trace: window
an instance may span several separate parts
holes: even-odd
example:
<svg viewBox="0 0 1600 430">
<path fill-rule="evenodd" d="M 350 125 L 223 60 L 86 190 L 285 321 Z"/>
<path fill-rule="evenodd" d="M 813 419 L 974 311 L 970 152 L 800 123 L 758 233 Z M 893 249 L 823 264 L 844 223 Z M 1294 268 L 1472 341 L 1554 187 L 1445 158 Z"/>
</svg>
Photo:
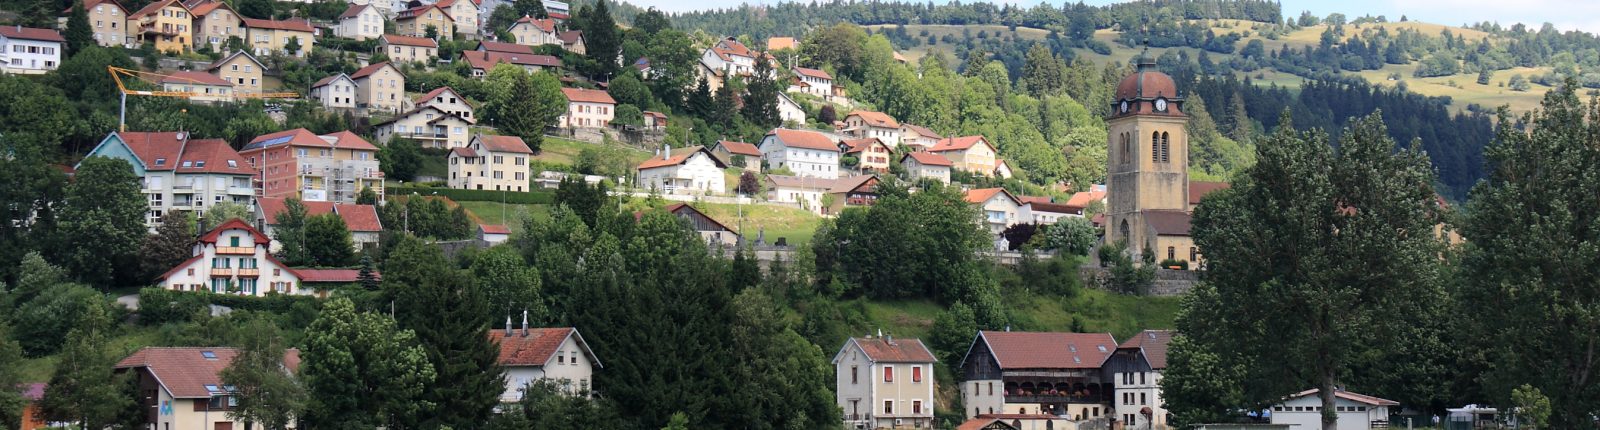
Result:
<svg viewBox="0 0 1600 430">
<path fill-rule="evenodd" d="M 1175 247 L 1169 246 L 1167 250 L 1167 259 L 1172 260 L 1176 259 L 1175 256 Z M 1141 379 L 1142 381 L 1143 375 L 1141 372 Z"/>
<path fill-rule="evenodd" d="M 1166 132 L 1162 132 L 1161 137 L 1161 158 L 1163 163 L 1170 163 L 1170 145 L 1169 134 Z"/>
<path fill-rule="evenodd" d="M 912 382 L 917 383 L 922 382 L 922 366 L 912 366 Z"/>
<path fill-rule="evenodd" d="M 1146 372 L 1139 372 L 1139 382 L 1141 385 L 1146 384 Z M 1169 258 L 1171 258 L 1170 255 Z"/>
<path fill-rule="evenodd" d="M 883 382 L 893 382 L 893 373 L 894 369 L 893 366 L 885 366 L 883 374 Z"/>
<path fill-rule="evenodd" d="M 558 364 L 564 364 L 565 362 L 565 355 L 559 354 L 557 354 L 557 360 Z"/>
<path fill-rule="evenodd" d="M 1196 247 L 1190 247 L 1190 255 L 1189 260 L 1193 262 L 1198 262 L 1198 251 Z"/>
<path fill-rule="evenodd" d="M 884 400 L 884 414 L 893 414 L 893 400 Z"/>
<path fill-rule="evenodd" d="M 1160 162 L 1160 132 L 1152 132 L 1152 152 L 1151 157 L 1153 162 Z"/>
<path fill-rule="evenodd" d="M 1148 404 L 1147 399 L 1147 393 L 1139 393 L 1139 404 L 1142 405 L 1146 405 Z"/>
<path fill-rule="evenodd" d="M 922 414 L 922 400 L 914 400 L 912 403 L 912 413 L 918 415 Z"/>
</svg>

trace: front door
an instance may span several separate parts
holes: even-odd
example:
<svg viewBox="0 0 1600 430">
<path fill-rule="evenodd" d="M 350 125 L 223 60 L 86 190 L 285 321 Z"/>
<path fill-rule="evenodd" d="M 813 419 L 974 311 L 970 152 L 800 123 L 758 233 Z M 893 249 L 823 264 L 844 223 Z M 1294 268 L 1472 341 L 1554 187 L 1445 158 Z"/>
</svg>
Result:
<svg viewBox="0 0 1600 430">
<path fill-rule="evenodd" d="M 214 430 L 231 430 L 233 429 L 232 425 L 234 424 L 231 422 L 216 422 L 214 425 Z"/>
</svg>

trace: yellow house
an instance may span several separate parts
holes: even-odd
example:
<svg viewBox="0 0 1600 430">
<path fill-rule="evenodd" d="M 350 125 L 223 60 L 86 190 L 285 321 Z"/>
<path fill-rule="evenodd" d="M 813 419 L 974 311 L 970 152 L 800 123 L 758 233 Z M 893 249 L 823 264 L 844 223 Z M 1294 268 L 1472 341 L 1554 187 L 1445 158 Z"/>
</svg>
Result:
<svg viewBox="0 0 1600 430">
<path fill-rule="evenodd" d="M 315 30 L 307 20 L 286 20 L 282 21 L 245 18 L 244 23 L 248 30 L 248 44 L 256 55 L 270 55 L 274 53 L 282 52 L 295 57 L 304 57 L 312 48 L 315 38 Z M 297 43 L 296 49 L 291 52 L 289 48 Z"/>
<path fill-rule="evenodd" d="M 558 36 L 555 20 L 549 19 L 539 19 L 525 16 L 513 24 L 507 31 L 513 36 L 515 43 L 527 46 L 554 45 L 561 45 L 562 41 Z"/>
<path fill-rule="evenodd" d="M 246 38 L 246 30 L 242 17 L 228 4 L 218 0 L 203 0 L 199 2 L 190 3 L 190 8 L 194 18 L 194 40 L 199 44 L 207 45 L 214 51 L 220 52 L 230 37 L 238 37 L 242 40 Z"/>
<path fill-rule="evenodd" d="M 440 0 L 435 5 L 446 12 L 453 21 L 456 37 L 466 39 L 478 39 L 481 24 L 479 17 L 479 0 Z"/>
<path fill-rule="evenodd" d="M 379 37 L 379 50 L 387 55 L 393 62 L 429 62 L 438 55 L 438 43 L 434 40 L 423 37 L 419 37 L 385 34 Z"/>
<path fill-rule="evenodd" d="M 396 26 L 396 32 L 402 35 L 417 37 L 428 37 L 428 29 L 431 25 L 435 30 L 435 37 L 450 37 L 455 31 L 455 21 L 449 13 L 435 4 L 429 4 L 416 7 L 399 12 L 394 19 Z"/>
<path fill-rule="evenodd" d="M 229 366 L 238 353 L 238 349 L 223 347 L 145 347 L 118 362 L 113 368 L 119 373 L 131 373 L 141 395 L 137 396 L 138 408 L 149 413 L 140 413 L 141 428 L 162 429 L 227 429 L 246 428 L 246 423 L 232 414 L 238 405 L 237 392 L 223 382 L 219 371 Z M 284 371 L 291 374 L 297 371 L 301 362 L 299 350 L 291 348 L 285 351 L 282 363 Z"/>
<path fill-rule="evenodd" d="M 193 49 L 193 18 L 192 11 L 178 0 L 158 0 L 129 15 L 127 29 L 129 39 L 134 39 L 141 43 L 153 43 L 158 51 L 169 52 L 185 52 Z"/>
<path fill-rule="evenodd" d="M 213 64 L 208 68 L 208 72 L 232 84 L 235 93 L 262 93 L 262 86 L 263 74 L 266 67 L 254 57 L 243 51 L 238 51 Z"/>
<path fill-rule="evenodd" d="M 997 149 L 982 136 L 964 136 L 943 139 L 926 151 L 944 156 L 952 162 L 953 168 L 987 176 L 992 176 L 996 169 Z"/>
<path fill-rule="evenodd" d="M 356 103 L 358 108 L 391 112 L 399 112 L 405 110 L 408 101 L 405 96 L 405 77 L 400 70 L 388 62 L 382 62 L 365 67 L 350 75 L 356 86 Z"/>
<path fill-rule="evenodd" d="M 93 25 L 93 37 L 100 46 L 110 47 L 127 46 L 130 41 L 127 28 L 128 20 L 128 12 L 125 7 L 115 0 L 84 0 L 83 4 L 90 23 Z M 73 8 L 68 8 L 62 11 L 63 16 L 58 19 L 58 28 L 64 29 Z"/>
</svg>

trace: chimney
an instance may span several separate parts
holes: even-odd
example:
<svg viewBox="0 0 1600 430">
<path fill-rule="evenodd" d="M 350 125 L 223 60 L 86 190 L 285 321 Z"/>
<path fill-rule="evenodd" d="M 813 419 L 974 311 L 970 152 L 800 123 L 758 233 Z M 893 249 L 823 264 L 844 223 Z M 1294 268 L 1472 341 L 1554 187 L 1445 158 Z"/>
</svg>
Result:
<svg viewBox="0 0 1600 430">
<path fill-rule="evenodd" d="M 665 144 L 662 153 L 663 160 L 670 159 L 671 155 L 670 153 L 671 149 L 670 144 Z"/>
<path fill-rule="evenodd" d="M 877 331 L 877 337 L 881 338 L 883 337 L 883 333 L 880 327 Z"/>
<path fill-rule="evenodd" d="M 505 333 L 504 333 L 506 337 L 510 337 L 512 334 L 512 327 L 513 329 L 511 316 L 508 312 L 505 325 L 504 327 Z"/>
<path fill-rule="evenodd" d="M 895 345 L 894 341 L 892 337 L 892 333 L 888 335 L 885 338 L 887 344 L 892 346 Z"/>
<path fill-rule="evenodd" d="M 525 308 L 523 312 L 522 329 L 522 335 L 525 337 L 529 335 L 528 324 L 528 313 Z"/>
</svg>

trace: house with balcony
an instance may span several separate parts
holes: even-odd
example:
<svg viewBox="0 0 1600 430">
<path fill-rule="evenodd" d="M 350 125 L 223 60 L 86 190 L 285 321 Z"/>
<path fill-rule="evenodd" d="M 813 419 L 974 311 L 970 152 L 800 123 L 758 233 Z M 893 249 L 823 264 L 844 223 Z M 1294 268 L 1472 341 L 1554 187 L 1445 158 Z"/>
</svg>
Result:
<svg viewBox="0 0 1600 430">
<path fill-rule="evenodd" d="M 1170 414 L 1166 409 L 1162 399 L 1160 383 L 1162 373 L 1167 366 L 1168 347 L 1176 332 L 1169 330 L 1144 330 L 1121 344 L 1105 364 L 1103 372 L 1113 380 L 1115 417 L 1125 430 L 1169 430 Z"/>
<path fill-rule="evenodd" d="M 380 144 L 386 145 L 396 137 L 411 139 L 417 141 L 422 147 L 429 148 L 445 149 L 466 147 L 469 141 L 469 127 L 475 123 L 434 106 L 423 106 L 402 113 L 388 120 L 374 125 L 374 136 Z"/>
<path fill-rule="evenodd" d="M 892 336 L 869 336 L 848 338 L 832 360 L 836 376 L 836 402 L 843 412 L 844 425 L 849 428 L 933 428 L 935 389 L 934 366 L 937 361 L 929 349 L 919 339 L 896 339 Z"/>
<path fill-rule="evenodd" d="M 789 87 L 788 91 L 810 94 L 827 99 L 835 95 L 834 78 L 824 70 L 799 67 L 795 67 L 791 69 L 795 77 L 795 82 Z"/>
<path fill-rule="evenodd" d="M 241 15 L 227 3 L 220 0 L 192 0 L 184 3 L 193 14 L 194 40 L 197 46 L 206 46 L 215 52 L 223 52 L 230 37 L 237 37 L 244 41 L 247 36 L 247 29 Z"/>
<path fill-rule="evenodd" d="M 980 206 L 982 211 L 982 222 L 992 234 L 999 235 L 1008 226 L 1022 222 L 1018 214 L 1023 204 L 1014 195 L 1002 188 L 969 189 L 965 194 L 965 200 L 969 203 Z"/>
<path fill-rule="evenodd" d="M 643 162 L 636 167 L 637 172 L 636 185 L 666 194 L 722 194 L 726 192 L 725 176 L 722 169 L 727 167 L 726 163 L 703 146 L 693 146 L 674 151 L 669 146 Z"/>
<path fill-rule="evenodd" d="M 168 91 L 194 93 L 200 95 L 188 97 L 191 102 L 204 104 L 234 101 L 233 83 L 218 76 L 201 72 L 189 71 L 177 71 L 165 76 L 159 81 L 163 90 Z"/>
<path fill-rule="evenodd" d="M 560 58 L 548 55 L 535 55 L 529 49 L 527 53 L 514 52 L 479 50 L 461 51 L 460 60 L 465 61 L 471 69 L 473 77 L 484 77 L 498 64 L 505 63 L 520 67 L 530 73 L 550 70 L 556 74 L 563 64 Z"/>
<path fill-rule="evenodd" d="M 467 98 L 463 96 L 457 91 L 449 86 L 436 88 L 413 100 L 413 104 L 416 108 L 429 107 L 434 107 L 446 112 L 470 121 L 475 121 L 474 108 Z"/>
<path fill-rule="evenodd" d="M 449 13 L 435 4 L 423 4 L 418 6 L 403 10 L 397 13 L 393 20 L 395 24 L 395 31 L 401 35 L 424 38 L 432 38 L 454 34 L 456 30 L 455 19 L 451 17 Z M 433 37 L 428 36 L 430 27 L 433 31 Z"/>
<path fill-rule="evenodd" d="M 957 369 L 963 381 L 960 389 L 967 419 L 990 414 L 1034 414 L 1060 416 L 1073 421 L 1104 419 L 1115 413 L 1111 409 L 1115 385 L 1102 373 L 1102 366 L 1118 346 L 1110 333 L 1015 332 L 1005 331 L 980 331 Z"/>
<path fill-rule="evenodd" d="M 238 405 L 238 392 L 224 383 L 220 374 L 239 354 L 238 349 L 225 347 L 144 347 L 113 365 L 116 373 L 131 374 L 139 394 L 135 399 L 141 420 L 141 428 L 158 429 L 235 429 L 248 428 L 249 424 L 231 414 Z M 299 349 L 290 348 L 285 351 L 282 361 L 283 370 L 291 375 L 297 372 L 301 362 Z"/>
<path fill-rule="evenodd" d="M 616 102 L 606 91 L 576 88 L 562 88 L 562 91 L 569 101 L 567 111 L 559 116 L 557 121 L 560 127 L 567 128 L 607 128 L 614 117 Z"/>
<path fill-rule="evenodd" d="M 388 34 L 379 36 L 379 50 L 387 55 L 391 61 L 406 63 L 430 63 L 432 59 L 438 56 L 438 46 L 437 41 L 427 38 Z"/>
<path fill-rule="evenodd" d="M 869 171 L 888 172 L 893 151 L 878 138 L 865 138 L 841 141 L 840 146 L 846 157 L 856 157 L 858 170 Z"/>
<path fill-rule="evenodd" d="M 116 0 L 83 0 L 83 6 L 88 16 L 89 21 L 93 26 L 93 37 L 98 45 L 106 47 L 131 47 L 127 29 L 129 10 Z M 61 11 L 61 16 L 57 21 L 57 28 L 65 29 L 73 7 L 68 7 Z"/>
<path fill-rule="evenodd" d="M 165 52 L 188 52 L 194 48 L 193 19 L 193 12 L 179 0 L 157 0 L 128 15 L 128 25 L 129 39 L 135 39 L 134 46 L 139 46 L 146 42 L 153 43 L 157 51 Z"/>
<path fill-rule="evenodd" d="M 222 139 L 193 139 L 185 132 L 112 132 L 84 157 L 100 156 L 122 159 L 128 162 L 136 176 L 141 178 L 141 190 L 148 204 L 146 223 L 152 233 L 169 210 L 190 211 L 199 215 L 217 202 L 229 202 L 248 206 L 254 194 L 251 178 L 257 172 Z"/>
<path fill-rule="evenodd" d="M 689 204 L 680 202 L 671 204 L 663 208 L 666 212 L 685 220 L 697 234 L 712 248 L 734 246 L 740 243 L 741 239 L 740 233 Z"/>
<path fill-rule="evenodd" d="M 383 36 L 385 16 L 378 8 L 369 4 L 352 4 L 336 18 L 337 25 L 333 28 L 336 36 L 357 40 L 367 40 Z"/>
<path fill-rule="evenodd" d="M 943 139 L 926 151 L 941 155 L 952 161 L 955 169 L 986 176 L 994 176 L 996 171 L 998 151 L 985 137 L 973 135 Z"/>
<path fill-rule="evenodd" d="M 514 39 L 514 43 L 527 46 L 555 45 L 559 46 L 563 43 L 558 37 L 556 22 L 552 19 L 538 19 L 528 16 L 524 16 L 507 29 Z"/>
<path fill-rule="evenodd" d="M 247 43 L 256 55 L 270 55 L 276 53 L 282 53 L 290 56 L 304 58 L 314 45 L 316 31 L 307 19 L 272 20 L 243 18 L 244 24 L 248 31 Z M 291 51 L 291 47 L 298 48 Z"/>
<path fill-rule="evenodd" d="M 513 403 L 522 399 L 524 386 L 543 380 L 553 381 L 561 386 L 568 395 L 587 395 L 593 388 L 594 370 L 604 368 L 580 333 L 573 327 L 545 328 L 529 328 L 525 310 L 520 328 L 515 327 L 509 315 L 503 330 L 490 330 L 488 334 L 490 341 L 499 345 L 500 350 L 497 362 L 504 370 L 506 386 L 499 399 L 505 403 Z"/>
<path fill-rule="evenodd" d="M 479 38 L 481 29 L 480 12 L 481 0 L 438 0 L 435 4 L 439 9 L 445 11 L 453 20 L 455 39 L 461 39 L 470 40 Z M 439 33 L 444 36 L 449 33 Z"/>
<path fill-rule="evenodd" d="M 354 204 L 362 188 L 371 188 L 382 200 L 384 193 L 383 175 L 377 155 L 377 147 L 351 132 L 345 131 L 319 136 L 303 128 L 257 136 L 239 152 L 252 167 L 263 197 L 295 197 L 305 201 L 326 201 Z"/>
<path fill-rule="evenodd" d="M 377 213 L 376 206 L 350 203 L 337 203 L 325 201 L 302 201 L 307 217 L 333 214 L 341 218 L 352 235 L 352 242 L 355 251 L 374 250 L 378 247 L 383 227 Z M 272 197 L 257 198 L 254 210 L 254 225 L 261 231 L 270 237 L 274 237 L 277 225 L 277 216 L 286 210 L 286 198 Z M 268 251 L 276 253 L 281 249 L 282 245 L 278 240 L 273 239 Z M 304 277 L 306 270 L 300 270 L 300 274 Z M 302 282 L 312 282 L 303 278 Z"/>
<path fill-rule="evenodd" d="M 157 286 L 176 291 L 207 291 L 218 294 L 253 296 L 264 296 L 268 294 L 311 294 L 312 290 L 301 288 L 299 274 L 275 258 L 269 250 L 271 239 L 242 220 L 232 219 L 214 228 L 197 239 L 192 249 L 192 257 L 167 271 L 156 278 Z"/>
<path fill-rule="evenodd" d="M 950 183 L 950 178 L 952 163 L 941 155 L 925 152 L 915 152 L 908 152 L 900 158 L 900 162 L 906 173 L 906 180 L 913 183 L 925 179 L 932 179 L 946 184 Z"/>
<path fill-rule="evenodd" d="M 884 142 L 901 142 L 900 123 L 886 113 L 871 111 L 853 111 L 843 119 L 844 126 L 839 130 L 842 135 L 858 139 L 877 138 Z"/>
<path fill-rule="evenodd" d="M 408 100 L 405 94 L 405 76 L 399 69 L 389 62 L 383 62 L 370 65 L 357 70 L 349 76 L 357 84 L 356 95 L 356 101 L 357 107 L 375 111 L 393 112 L 397 113 L 408 109 L 407 104 Z"/>
<path fill-rule="evenodd" d="M 23 27 L 19 25 L 0 26 L 0 67 L 0 71 L 10 74 L 43 74 L 56 69 L 61 64 L 62 50 L 65 40 L 56 30 L 48 29 Z"/>
<path fill-rule="evenodd" d="M 903 147 L 905 147 L 910 151 L 924 151 L 933 147 L 938 144 L 938 141 L 944 139 L 944 137 L 925 127 L 907 123 L 901 123 L 900 132 L 901 139 L 898 144 Z"/>
<path fill-rule="evenodd" d="M 323 78 L 311 86 L 310 98 L 316 101 L 324 107 L 331 109 L 354 109 L 357 105 L 356 100 L 358 87 L 354 80 L 344 73 Z"/>
<path fill-rule="evenodd" d="M 712 149 L 713 154 L 726 161 L 728 165 L 741 168 L 747 171 L 760 172 L 761 168 L 762 154 L 756 146 L 748 143 L 722 140 L 717 142 Z"/>
<path fill-rule="evenodd" d="M 452 148 L 447 158 L 448 174 L 448 183 L 451 188 L 464 189 L 524 192 L 531 188 L 530 166 L 529 162 L 533 154 L 530 148 L 520 137 L 479 134 L 473 137 L 469 145 Z"/>
<path fill-rule="evenodd" d="M 232 54 L 226 56 L 207 67 L 207 72 L 231 83 L 235 95 L 240 93 L 253 94 L 262 92 L 263 86 L 263 75 L 266 70 L 266 66 L 252 55 L 244 51 L 237 51 Z"/>
<path fill-rule="evenodd" d="M 833 138 L 825 134 L 813 131 L 778 128 L 771 131 L 764 137 L 758 146 L 769 170 L 788 169 L 794 176 L 833 179 L 839 176 L 840 149 Z"/>
</svg>

